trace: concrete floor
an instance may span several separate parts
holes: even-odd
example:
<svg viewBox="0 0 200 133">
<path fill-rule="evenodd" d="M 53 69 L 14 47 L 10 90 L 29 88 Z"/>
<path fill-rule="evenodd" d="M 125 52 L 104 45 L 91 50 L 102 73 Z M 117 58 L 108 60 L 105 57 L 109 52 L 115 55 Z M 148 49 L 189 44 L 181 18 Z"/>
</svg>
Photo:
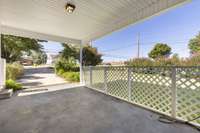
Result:
<svg viewBox="0 0 200 133">
<path fill-rule="evenodd" d="M 89 89 L 84 87 L 83 87 L 69 89 L 27 96 L 18 97 L 14 97 L 10 99 L 0 101 L 0 132 L 3 133 L 199 133 L 197 130 L 187 125 L 181 124 L 167 124 L 161 123 L 157 120 L 158 116 L 157 114 L 151 112 L 114 98 Z"/>
<path fill-rule="evenodd" d="M 22 84 L 24 88 L 38 88 L 38 87 L 51 85 L 58 84 L 69 83 L 63 79 L 55 74 L 54 69 L 48 66 L 40 66 L 36 67 L 32 66 L 24 66 L 24 75 L 17 81 Z"/>
</svg>

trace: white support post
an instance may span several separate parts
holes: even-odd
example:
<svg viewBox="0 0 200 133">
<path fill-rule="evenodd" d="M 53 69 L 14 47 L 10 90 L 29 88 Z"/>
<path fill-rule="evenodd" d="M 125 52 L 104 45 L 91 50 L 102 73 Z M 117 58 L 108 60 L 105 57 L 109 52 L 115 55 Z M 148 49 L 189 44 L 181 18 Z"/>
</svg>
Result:
<svg viewBox="0 0 200 133">
<path fill-rule="evenodd" d="M 177 102 L 176 104 L 177 100 L 177 96 L 176 83 L 176 67 L 172 67 L 172 74 L 171 78 L 172 82 L 172 87 L 171 85 L 172 89 L 172 106 L 171 104 L 172 108 L 172 113 L 171 114 L 173 118 L 176 118 L 176 106 Z"/>
<path fill-rule="evenodd" d="M 105 93 L 107 94 L 108 93 L 107 86 L 107 69 L 109 68 L 105 67 L 104 68 L 104 85 Z"/>
<path fill-rule="evenodd" d="M 128 68 L 128 101 L 131 101 L 131 68 Z"/>
<path fill-rule="evenodd" d="M 82 67 L 83 63 L 82 62 L 83 58 L 83 54 L 82 50 L 83 52 L 83 47 L 81 43 L 80 46 L 80 84 L 83 84 L 83 65 Z"/>
<path fill-rule="evenodd" d="M 2 15 L 2 11 L 0 6 L 0 61 L 1 59 L 1 40 L 2 28 L 2 19 L 1 21 Z"/>
<path fill-rule="evenodd" d="M 90 78 L 90 88 L 92 85 L 92 66 L 89 66 Z"/>
<path fill-rule="evenodd" d="M 1 59 L 1 21 L 0 23 L 0 61 Z"/>
<path fill-rule="evenodd" d="M 1 46 L 1 21 L 0 24 L 0 61 L 1 59 L 1 49 L 2 51 Z"/>
</svg>

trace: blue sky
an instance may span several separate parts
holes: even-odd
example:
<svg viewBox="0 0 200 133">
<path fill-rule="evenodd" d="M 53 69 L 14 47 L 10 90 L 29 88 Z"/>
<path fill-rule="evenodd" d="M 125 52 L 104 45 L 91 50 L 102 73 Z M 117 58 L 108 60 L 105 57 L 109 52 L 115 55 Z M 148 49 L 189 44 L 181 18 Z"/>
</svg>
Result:
<svg viewBox="0 0 200 133">
<path fill-rule="evenodd" d="M 127 60 L 133 58 L 137 56 L 137 37 L 140 32 L 140 57 L 147 57 L 149 52 L 157 42 L 167 43 L 172 49 L 172 53 L 178 53 L 180 57 L 189 57 L 188 41 L 196 35 L 197 35 L 200 30 L 200 0 L 194 0 L 190 3 L 171 10 L 158 16 L 156 16 L 140 23 L 130 26 L 99 39 L 92 42 L 93 46 L 98 48 L 99 51 L 104 55 L 103 57 L 104 61 L 112 61 Z M 49 42 L 47 43 L 43 43 L 46 50 L 49 51 L 56 51 L 63 50 L 59 43 L 53 42 Z M 57 43 L 59 45 L 53 45 Z"/>
</svg>

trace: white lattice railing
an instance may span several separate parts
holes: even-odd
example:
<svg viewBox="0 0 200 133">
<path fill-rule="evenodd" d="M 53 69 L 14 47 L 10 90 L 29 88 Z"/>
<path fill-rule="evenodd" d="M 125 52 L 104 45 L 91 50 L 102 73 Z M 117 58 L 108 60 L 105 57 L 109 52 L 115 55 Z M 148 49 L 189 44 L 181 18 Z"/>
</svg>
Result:
<svg viewBox="0 0 200 133">
<path fill-rule="evenodd" d="M 185 120 L 191 120 L 200 115 L 200 67 L 131 67 L 119 66 L 115 67 L 111 66 L 111 67 L 83 67 L 84 75 L 84 79 L 87 86 L 98 90 L 102 92 L 125 100 L 145 107 L 173 117 Z M 200 124 L 200 119 L 196 119 L 198 120 L 192 121 L 196 124 Z"/>
</svg>

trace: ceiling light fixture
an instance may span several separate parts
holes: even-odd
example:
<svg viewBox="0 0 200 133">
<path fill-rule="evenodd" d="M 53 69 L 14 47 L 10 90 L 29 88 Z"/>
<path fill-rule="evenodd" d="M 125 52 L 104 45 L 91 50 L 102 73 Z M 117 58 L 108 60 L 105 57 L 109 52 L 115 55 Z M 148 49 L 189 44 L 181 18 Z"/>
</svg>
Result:
<svg viewBox="0 0 200 133">
<path fill-rule="evenodd" d="M 65 9 L 66 7 L 66 11 L 69 13 L 73 13 L 74 9 L 75 11 L 76 6 L 72 4 L 68 3 L 67 2 Z"/>
</svg>

